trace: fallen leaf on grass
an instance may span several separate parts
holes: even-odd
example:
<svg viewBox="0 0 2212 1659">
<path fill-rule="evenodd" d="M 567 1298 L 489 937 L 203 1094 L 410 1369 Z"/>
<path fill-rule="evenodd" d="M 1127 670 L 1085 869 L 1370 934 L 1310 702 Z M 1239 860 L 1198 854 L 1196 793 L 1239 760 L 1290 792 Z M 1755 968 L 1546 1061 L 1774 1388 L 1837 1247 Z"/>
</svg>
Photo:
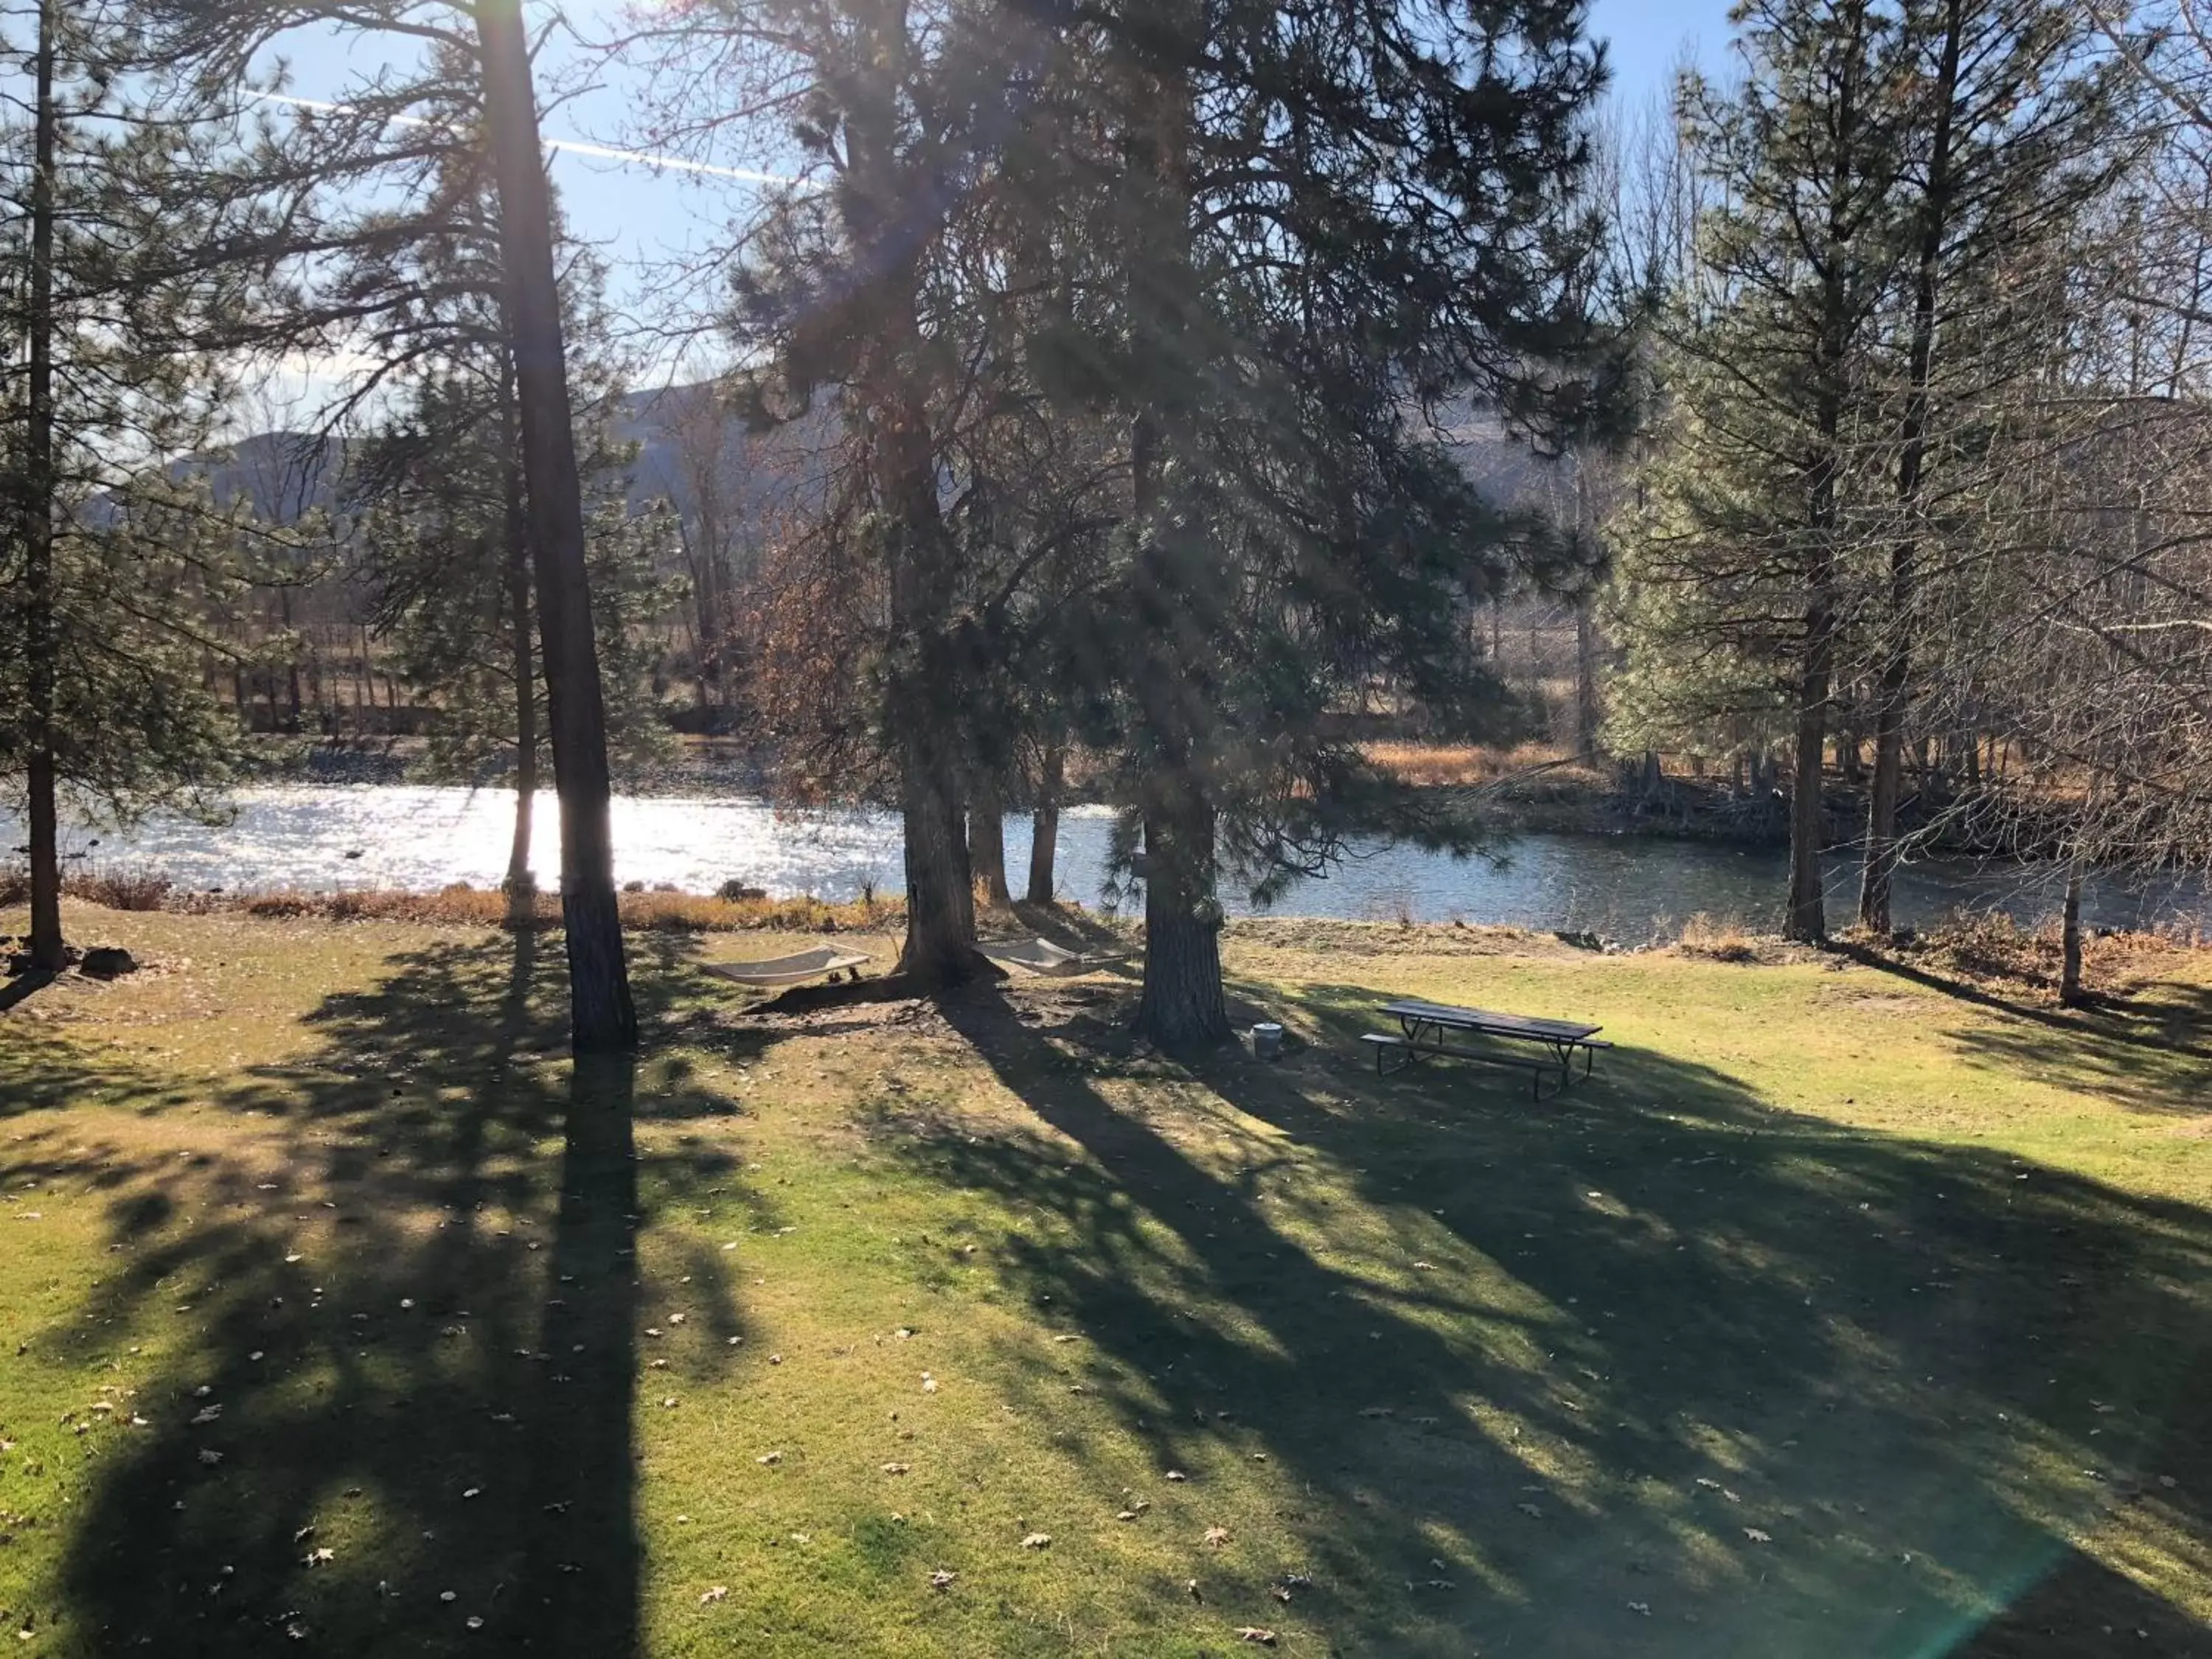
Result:
<svg viewBox="0 0 2212 1659">
<path fill-rule="evenodd" d="M 1277 1644 L 1277 1635 L 1273 1631 L 1256 1626 L 1238 1627 L 1236 1633 L 1239 1640 L 1247 1643 L 1272 1647 Z"/>
<path fill-rule="evenodd" d="M 1021 1540 L 1020 1547 L 1026 1549 L 1042 1549 L 1049 1547 L 1053 1541 L 1051 1534 L 1040 1532 L 1028 1534 Z"/>
<path fill-rule="evenodd" d="M 223 1453 L 210 1449 L 201 1449 L 198 1454 L 198 1460 L 202 1465 L 211 1466 L 218 1464 L 223 1460 Z"/>
<path fill-rule="evenodd" d="M 1231 1540 L 1231 1534 L 1227 1528 L 1218 1525 L 1208 1527 L 1204 1535 L 1204 1540 L 1208 1546 L 1218 1548 L 1227 1544 Z"/>
<path fill-rule="evenodd" d="M 933 1394 L 939 1389 L 936 1379 L 929 1373 L 924 1372 L 921 1378 L 921 1389 L 926 1393 Z"/>
<path fill-rule="evenodd" d="M 702 1594 L 699 1599 L 700 1605 L 703 1606 L 710 1603 L 721 1601 L 726 1598 L 728 1592 L 726 1586 L 717 1585 L 711 1588 Z"/>
<path fill-rule="evenodd" d="M 931 1573 L 929 1583 L 933 1590 L 942 1591 L 949 1588 L 957 1580 L 957 1573 L 940 1569 Z"/>
<path fill-rule="evenodd" d="M 902 1475 L 909 1472 L 910 1466 L 905 1462 L 891 1462 L 881 1465 L 881 1472 L 888 1475 Z"/>
<path fill-rule="evenodd" d="M 1542 1510 L 1535 1504 L 1523 1501 L 1516 1504 L 1516 1508 L 1521 1512 L 1532 1518 L 1542 1518 Z"/>
<path fill-rule="evenodd" d="M 1760 1528 L 1747 1527 L 1743 1529 L 1744 1534 L 1749 1541 L 1759 1544 L 1771 1543 L 1771 1534 Z"/>
<path fill-rule="evenodd" d="M 782 1460 L 782 1453 L 778 1450 L 758 1455 L 756 1460 L 757 1463 L 766 1466 L 779 1464 Z"/>
<path fill-rule="evenodd" d="M 1456 1588 L 1455 1581 L 1440 1577 L 1420 1581 L 1407 1580 L 1407 1588 L 1410 1590 L 1423 1589 L 1439 1590 L 1450 1590 Z"/>
<path fill-rule="evenodd" d="M 321 1547 L 309 1552 L 303 1559 L 303 1564 L 310 1568 L 331 1562 L 335 1558 L 334 1551 L 329 1547 Z"/>
<path fill-rule="evenodd" d="M 1186 1474 L 1179 1470 L 1170 1469 L 1165 1473 L 1164 1478 L 1170 1482 L 1179 1483 L 1187 1481 L 1188 1478 Z"/>
<path fill-rule="evenodd" d="M 222 1408 L 220 1404 L 206 1407 L 194 1415 L 191 1420 L 192 1425 L 203 1425 L 217 1420 L 222 1415 Z"/>
</svg>

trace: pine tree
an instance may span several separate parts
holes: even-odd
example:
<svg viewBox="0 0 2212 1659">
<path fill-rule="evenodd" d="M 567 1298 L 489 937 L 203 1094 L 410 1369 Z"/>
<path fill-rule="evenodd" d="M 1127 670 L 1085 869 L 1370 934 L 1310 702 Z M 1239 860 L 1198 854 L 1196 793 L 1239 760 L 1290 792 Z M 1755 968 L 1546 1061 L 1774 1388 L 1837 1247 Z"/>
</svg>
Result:
<svg viewBox="0 0 2212 1659">
<path fill-rule="evenodd" d="M 431 0 L 381 0 L 339 9 L 319 0 L 138 0 L 145 31 L 170 60 L 192 63 L 203 76 L 244 84 L 258 56 L 302 28 L 331 27 L 401 45 L 419 56 L 346 87 L 333 108 L 266 127 L 254 155 L 262 189 L 295 198 L 264 235 L 243 249 L 301 271 L 299 305 L 264 337 L 296 344 L 341 337 L 360 319 L 316 288 L 319 261 L 389 240 L 396 230 L 380 194 L 418 192 L 453 147 L 451 112 L 458 101 L 482 114 L 465 129 L 481 135 L 497 202 L 504 328 L 513 353 L 529 540 L 535 573 L 550 734 L 562 820 L 561 887 L 574 1047 L 580 1052 L 629 1049 L 637 1038 L 613 878 L 605 703 L 598 665 L 581 483 L 576 459 L 554 250 L 554 224 L 527 41 L 517 0 L 489 0 L 462 15 Z"/>
<path fill-rule="evenodd" d="M 2053 331 L 2065 326 L 2057 276 L 2076 247 L 2081 217 L 2125 167 L 2128 148 L 2112 142 L 2123 115 L 2124 81 L 2091 51 L 2095 22 L 2071 0 L 1923 0 L 1906 9 L 1912 77 L 1892 94 L 1903 100 L 1909 130 L 1904 193 L 1908 264 L 1892 301 L 1899 319 L 1889 330 L 1895 415 L 1893 534 L 1872 629 L 1875 653 L 1875 748 L 1858 920 L 1877 933 L 1890 931 L 1892 882 L 1899 852 L 1897 821 L 1917 635 L 1924 626 L 1920 594 L 1924 544 L 1934 540 L 1954 559 L 1989 520 L 1977 485 L 2008 464 L 2003 419 L 2008 386 L 2040 372 Z"/>
<path fill-rule="evenodd" d="M 1684 106 L 1695 159 L 1715 188 L 1702 221 L 1698 265 L 1665 328 L 1668 410 L 1619 553 L 1631 676 L 1620 688 L 1629 724 L 1653 735 L 1691 725 L 1741 743 L 1785 727 L 1794 752 L 1787 933 L 1801 939 L 1823 937 L 1824 757 L 1851 605 L 1850 550 L 1874 495 L 1887 434 L 1869 362 L 1884 299 L 1895 280 L 1901 237 L 1896 187 L 1906 161 L 1905 114 L 1886 94 L 1905 74 L 1908 44 L 1895 16 L 1865 0 L 1756 0 L 1738 13 L 1747 75 L 1732 92 L 1692 79 Z"/>
<path fill-rule="evenodd" d="M 64 793 L 77 810 L 123 817 L 157 802 L 210 810 L 225 775 L 234 730 L 202 688 L 200 623 L 233 593 L 239 537 L 205 499 L 173 487 L 160 463 L 204 438 L 221 390 L 221 320 L 251 313 L 252 283 L 211 252 L 240 229 L 216 188 L 216 128 L 228 109 L 211 89 L 149 61 L 128 12 L 95 1 L 41 0 L 4 50 L 29 66 L 27 96 L 9 105 L 27 115 L 0 130 L 0 182 L 11 247 L 0 305 L 10 347 L 0 372 L 9 515 L 0 552 L 0 776 L 21 780 L 29 835 L 32 968 L 50 973 L 64 965 L 58 832 Z"/>
<path fill-rule="evenodd" d="M 1169 0 L 1131 0 L 1104 13 L 1097 72 L 1067 81 L 1063 143 L 1093 235 L 1095 268 L 1066 291 L 1063 324 L 1038 354 L 1049 381 L 1127 422 L 1132 513 L 1118 574 L 1086 614 L 1113 696 L 1109 729 L 1092 734 L 1116 757 L 1127 863 L 1144 884 L 1147 951 L 1139 1028 L 1164 1044 L 1218 1039 L 1227 1030 L 1218 944 L 1224 872 L 1265 900 L 1296 878 L 1325 872 L 1360 828 L 1464 843 L 1465 830 L 1429 815 L 1329 732 L 1327 714 L 1374 674 L 1395 674 L 1448 731 L 1496 730 L 1508 702 L 1483 672 L 1455 619 L 1516 553 L 1541 562 L 1543 533 L 1480 499 L 1455 465 L 1434 419 L 1450 399 L 1556 433 L 1604 410 L 1587 374 L 1601 362 L 1573 279 L 1592 252 L 1595 226 L 1580 201 L 1601 67 L 1573 6 L 1536 0 L 1461 15 L 1326 3 L 1200 8 Z"/>
<path fill-rule="evenodd" d="M 453 82 L 463 101 L 449 118 L 454 146 L 442 157 L 428 204 L 372 246 L 356 250 L 334 283 L 337 298 L 375 319 L 372 354 L 386 359 L 385 413 L 348 458 L 349 504 L 361 514 L 361 558 L 375 595 L 378 627 L 398 640 L 403 673 L 436 708 L 429 760 L 449 775 L 474 777 L 491 757 L 512 757 L 516 808 L 507 883 L 520 914 L 528 914 L 536 882 L 530 864 L 532 814 L 547 725 L 535 637 L 536 598 L 519 435 L 520 399 L 505 316 L 497 209 L 481 148 L 471 142 L 466 76 Z M 660 752 L 663 735 L 640 656 L 638 628 L 670 598 L 655 568 L 670 526 L 657 514 L 634 524 L 624 503 L 635 447 L 617 442 L 611 424 L 623 387 L 604 313 L 604 270 L 586 249 L 563 246 L 563 322 L 577 389 L 577 447 L 590 507 L 586 534 L 598 654 L 611 743 L 637 763 Z"/>
</svg>

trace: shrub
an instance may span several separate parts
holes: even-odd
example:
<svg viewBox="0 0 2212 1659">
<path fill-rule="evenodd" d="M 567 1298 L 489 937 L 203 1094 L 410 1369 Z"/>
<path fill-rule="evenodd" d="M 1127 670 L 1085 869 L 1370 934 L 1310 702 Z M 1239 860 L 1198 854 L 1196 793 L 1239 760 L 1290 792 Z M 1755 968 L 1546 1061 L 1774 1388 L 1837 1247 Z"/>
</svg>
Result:
<svg viewBox="0 0 2212 1659">
<path fill-rule="evenodd" d="M 1682 953 L 1719 962 L 1740 963 L 1757 961 L 1758 952 L 1752 937 L 1736 919 L 1717 920 L 1701 911 L 1686 921 L 1676 945 Z"/>
<path fill-rule="evenodd" d="M 173 884 L 169 878 L 149 871 L 119 869 L 85 870 L 65 878 L 63 889 L 71 896 L 113 909 L 130 911 L 157 911 L 164 908 Z"/>
</svg>

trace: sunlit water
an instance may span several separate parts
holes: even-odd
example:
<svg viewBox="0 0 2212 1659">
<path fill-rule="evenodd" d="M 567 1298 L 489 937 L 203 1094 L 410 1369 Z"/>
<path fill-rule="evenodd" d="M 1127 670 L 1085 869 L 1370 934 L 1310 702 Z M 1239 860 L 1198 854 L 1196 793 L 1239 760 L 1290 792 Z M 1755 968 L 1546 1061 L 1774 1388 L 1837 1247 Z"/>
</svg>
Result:
<svg viewBox="0 0 2212 1659">
<path fill-rule="evenodd" d="M 1533 835 L 1509 842 L 1499 862 L 1375 845 L 1326 879 L 1299 883 L 1273 908 L 1283 915 L 1509 923 L 1641 942 L 1700 912 L 1766 928 L 1778 926 L 1786 865 L 1780 851 L 1648 837 Z M 505 874 L 514 799 L 503 792 L 419 787 L 319 787 L 241 791 L 234 822 L 215 829 L 160 815 L 123 834 L 72 833 L 66 849 L 103 866 L 155 869 L 188 889 L 435 889 L 455 882 L 493 887 Z M 707 893 L 733 879 L 781 896 L 810 893 L 835 901 L 902 890 L 901 844 L 896 817 L 878 811 L 790 814 L 751 799 L 617 797 L 612 805 L 617 879 Z M 1908 866 L 1899 880 L 1896 908 L 1900 925 L 1925 923 L 1955 906 L 2000 908 L 2030 922 L 2056 913 L 2060 891 L 2055 870 L 1942 858 Z M 2094 925 L 2129 927 L 2175 920 L 2212 926 L 2212 903 L 2197 884 L 2106 882 L 2094 883 L 2085 908 Z M 1057 884 L 1061 896 L 1098 902 L 1111 818 L 1103 808 L 1075 808 L 1061 817 Z M 549 793 L 538 799 L 535 863 L 547 884 L 556 865 L 556 805 Z M 1030 823 L 1017 814 L 1007 818 L 1007 866 L 1018 893 L 1027 874 Z M 1856 867 L 1839 860 L 1830 870 L 1832 919 L 1846 920 L 1855 902 Z M 21 842 L 21 822 L 0 812 L 0 848 Z M 1228 894 L 1232 911 L 1250 908 Z"/>
</svg>

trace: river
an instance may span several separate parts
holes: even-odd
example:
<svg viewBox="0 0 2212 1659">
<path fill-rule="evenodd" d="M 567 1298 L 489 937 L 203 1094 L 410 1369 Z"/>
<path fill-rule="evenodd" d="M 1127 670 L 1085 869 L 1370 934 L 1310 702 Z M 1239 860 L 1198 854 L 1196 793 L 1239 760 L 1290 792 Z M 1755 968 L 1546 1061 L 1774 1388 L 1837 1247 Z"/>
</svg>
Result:
<svg viewBox="0 0 2212 1659">
<path fill-rule="evenodd" d="M 1273 914 L 1373 920 L 1462 921 L 1586 932 L 1634 944 L 1668 934 L 1694 913 L 1740 921 L 1757 931 L 1778 928 L 1787 870 L 1780 850 L 1656 837 L 1536 834 L 1506 842 L 1497 859 L 1459 859 L 1410 848 L 1370 847 L 1326 879 L 1300 882 L 1273 907 Z M 381 888 L 428 890 L 456 882 L 489 887 L 502 878 L 512 823 L 512 796 L 493 790 L 405 786 L 264 787 L 240 792 L 233 822 L 214 829 L 159 814 L 124 834 L 71 833 L 64 851 L 105 866 L 156 870 L 185 889 L 242 890 Z M 617 879 L 708 893 L 732 878 L 782 896 L 809 892 L 833 901 L 901 891 L 901 839 L 894 815 L 861 811 L 793 814 L 744 798 L 617 797 L 612 808 Z M 2030 923 L 2056 914 L 2060 886 L 2055 869 L 1940 857 L 1907 866 L 1899 879 L 1895 909 L 1899 925 L 1923 925 L 1954 907 L 2002 909 Z M 2084 911 L 2092 925 L 2118 927 L 2181 921 L 2212 927 L 2212 901 L 2199 883 L 2093 882 Z M 1073 808 L 1061 817 L 1058 883 L 1061 896 L 1096 905 L 1101 889 L 1111 817 L 1104 808 Z M 1847 919 L 1856 901 L 1856 863 L 1838 858 L 1829 872 L 1832 921 Z M 542 880 L 555 866 L 556 805 L 549 793 L 538 803 L 536 858 Z M 1029 820 L 1007 817 L 1007 866 L 1018 891 L 1028 869 Z M 21 844 L 21 823 L 0 811 L 0 848 Z M 1230 895 L 1232 913 L 1251 908 Z"/>
</svg>

